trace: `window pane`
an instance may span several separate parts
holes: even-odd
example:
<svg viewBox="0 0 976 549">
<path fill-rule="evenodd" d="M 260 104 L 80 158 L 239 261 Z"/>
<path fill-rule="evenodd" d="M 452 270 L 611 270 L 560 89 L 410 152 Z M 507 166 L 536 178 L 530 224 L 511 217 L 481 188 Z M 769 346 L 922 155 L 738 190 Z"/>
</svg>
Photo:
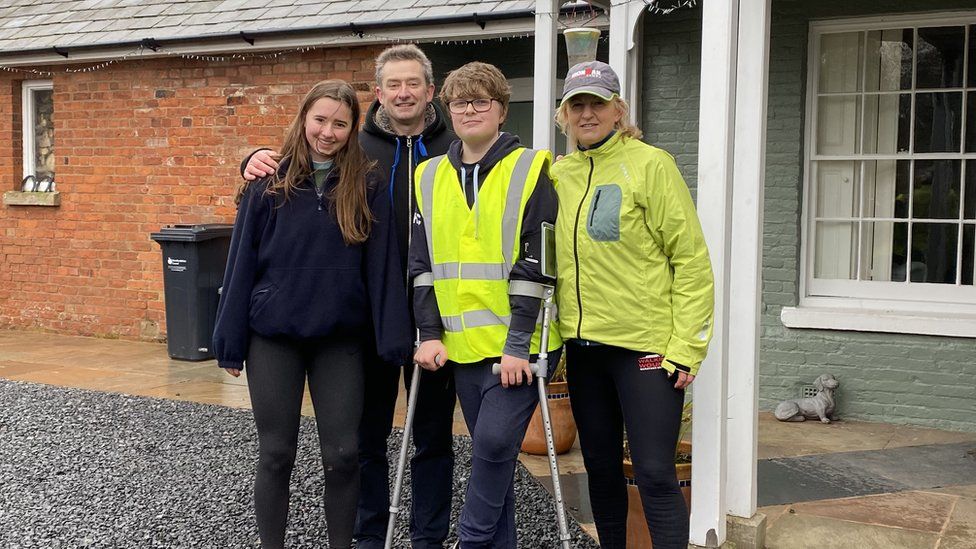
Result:
<svg viewBox="0 0 976 549">
<path fill-rule="evenodd" d="M 967 103 L 966 142 L 965 152 L 976 152 L 976 91 L 972 90 L 967 92 Z"/>
<path fill-rule="evenodd" d="M 825 96 L 819 98 L 819 110 L 817 135 L 817 152 L 822 155 L 848 155 L 858 153 L 857 146 L 860 130 L 860 108 L 862 97 L 858 95 L 847 95 L 843 96 Z"/>
<path fill-rule="evenodd" d="M 856 161 L 822 161 L 817 164 L 817 204 L 816 217 L 821 218 L 853 218 L 858 210 L 859 198 L 859 175 L 856 171 Z"/>
<path fill-rule="evenodd" d="M 47 176 L 54 177 L 55 161 L 53 147 L 54 136 L 53 115 L 53 90 L 31 90 L 32 97 L 34 128 L 34 173 L 37 178 Z"/>
<path fill-rule="evenodd" d="M 911 282 L 917 282 L 955 284 L 958 235 L 958 224 L 942 223 L 913 223 L 912 228 L 912 243 Z"/>
<path fill-rule="evenodd" d="M 870 218 L 907 218 L 911 162 L 907 160 L 884 160 L 863 162 L 863 180 L 864 192 L 863 217 Z"/>
<path fill-rule="evenodd" d="M 864 136 L 863 152 L 867 154 L 877 153 L 881 154 L 908 153 L 910 144 L 911 94 L 901 94 L 899 95 L 870 95 L 865 97 Z"/>
<path fill-rule="evenodd" d="M 861 243 L 861 280 L 886 281 L 894 281 L 903 282 L 905 278 L 905 251 L 907 247 L 907 223 L 881 222 L 864 222 L 862 226 Z"/>
<path fill-rule="evenodd" d="M 947 93 L 917 93 L 916 98 L 915 144 L 915 153 L 942 152 L 960 152 L 961 124 L 961 92 L 951 92 Z"/>
<path fill-rule="evenodd" d="M 946 88 L 962 86 L 965 32 L 965 27 L 944 27 L 922 28 L 918 29 L 918 46 L 916 87 L 920 89 L 927 88 Z"/>
<path fill-rule="evenodd" d="M 971 87 L 976 87 L 976 25 L 969 26 L 969 39 L 968 72 L 968 85 Z"/>
<path fill-rule="evenodd" d="M 851 92 L 860 91 L 860 70 L 862 59 L 861 32 L 852 32 L 848 33 L 822 34 L 821 41 L 819 87 L 819 92 Z"/>
<path fill-rule="evenodd" d="M 976 161 L 970 160 L 966 162 L 966 181 L 964 207 L 964 219 L 976 219 Z"/>
<path fill-rule="evenodd" d="M 961 160 L 916 160 L 915 165 L 912 217 L 916 219 L 926 218 L 939 219 L 959 219 L 959 192 L 961 181 Z"/>
<path fill-rule="evenodd" d="M 961 281 L 963 285 L 974 285 L 974 255 L 976 243 L 976 238 L 974 238 L 974 232 L 976 232 L 976 226 L 972 225 L 966 225 L 963 229 L 963 237 L 962 274 Z"/>
<path fill-rule="evenodd" d="M 815 278 L 830 279 L 854 279 L 856 272 L 856 258 L 854 249 L 857 233 L 857 223 L 851 222 L 816 222 Z"/>
<path fill-rule="evenodd" d="M 866 91 L 884 91 L 907 90 L 911 88 L 912 76 L 912 61 L 913 33 L 912 29 L 891 29 L 880 31 L 869 31 L 866 36 L 866 49 L 867 55 L 866 64 L 865 87 Z"/>
</svg>

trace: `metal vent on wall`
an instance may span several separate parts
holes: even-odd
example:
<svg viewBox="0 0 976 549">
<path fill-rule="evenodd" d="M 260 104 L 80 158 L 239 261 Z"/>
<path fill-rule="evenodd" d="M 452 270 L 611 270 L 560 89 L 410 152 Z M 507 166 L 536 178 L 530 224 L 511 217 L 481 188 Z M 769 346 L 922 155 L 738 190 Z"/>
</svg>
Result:
<svg viewBox="0 0 976 549">
<path fill-rule="evenodd" d="M 800 395 L 799 393 L 800 398 L 804 398 L 813 397 L 817 395 L 818 391 L 816 387 L 812 386 L 804 386 L 800 388 Z"/>
</svg>

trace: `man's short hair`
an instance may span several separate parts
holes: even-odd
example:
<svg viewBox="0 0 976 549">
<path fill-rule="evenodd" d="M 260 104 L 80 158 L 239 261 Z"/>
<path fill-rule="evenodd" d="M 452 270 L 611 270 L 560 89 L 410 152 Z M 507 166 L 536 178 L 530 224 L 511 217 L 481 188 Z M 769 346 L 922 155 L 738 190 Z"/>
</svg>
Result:
<svg viewBox="0 0 976 549">
<path fill-rule="evenodd" d="M 507 80 L 501 71 L 493 65 L 481 62 L 470 62 L 450 72 L 441 87 L 440 97 L 444 105 L 455 99 L 466 98 L 488 97 L 498 101 L 503 106 L 503 112 L 507 112 L 511 94 L 511 88 Z"/>
<path fill-rule="evenodd" d="M 382 72 L 384 67 L 387 62 L 396 61 L 416 61 L 421 65 L 424 75 L 425 81 L 425 85 L 430 85 L 434 83 L 433 73 L 431 61 L 419 47 L 414 44 L 399 44 L 387 48 L 378 55 L 375 61 L 375 77 L 377 86 L 382 87 Z"/>
</svg>

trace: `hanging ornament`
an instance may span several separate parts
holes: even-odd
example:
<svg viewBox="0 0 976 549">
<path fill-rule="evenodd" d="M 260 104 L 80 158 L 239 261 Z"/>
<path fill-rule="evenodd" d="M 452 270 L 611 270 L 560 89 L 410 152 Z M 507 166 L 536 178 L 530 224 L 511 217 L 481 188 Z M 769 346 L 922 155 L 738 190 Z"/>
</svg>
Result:
<svg viewBox="0 0 976 549">
<path fill-rule="evenodd" d="M 664 15 L 669 14 L 677 10 L 688 8 L 693 8 L 697 5 L 697 0 L 642 0 L 647 6 L 649 13 L 658 14 Z"/>
</svg>

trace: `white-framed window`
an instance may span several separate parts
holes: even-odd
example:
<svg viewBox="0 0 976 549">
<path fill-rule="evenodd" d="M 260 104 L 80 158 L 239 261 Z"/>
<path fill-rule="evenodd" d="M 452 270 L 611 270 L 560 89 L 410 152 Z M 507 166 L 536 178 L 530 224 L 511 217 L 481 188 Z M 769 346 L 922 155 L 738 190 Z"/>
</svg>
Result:
<svg viewBox="0 0 976 549">
<path fill-rule="evenodd" d="M 882 17 L 812 23 L 810 29 L 801 258 L 801 290 L 799 307 L 785 308 L 781 316 L 786 326 L 936 334 L 976 337 L 976 261 L 976 11 L 936 15 Z"/>
<path fill-rule="evenodd" d="M 53 83 L 49 80 L 29 80 L 22 83 L 22 94 L 23 112 L 22 116 L 23 130 L 23 177 L 32 175 L 39 179 L 46 177 L 54 177 L 55 162 L 54 157 L 54 132 L 53 117 L 54 113 L 53 92 Z"/>
</svg>

